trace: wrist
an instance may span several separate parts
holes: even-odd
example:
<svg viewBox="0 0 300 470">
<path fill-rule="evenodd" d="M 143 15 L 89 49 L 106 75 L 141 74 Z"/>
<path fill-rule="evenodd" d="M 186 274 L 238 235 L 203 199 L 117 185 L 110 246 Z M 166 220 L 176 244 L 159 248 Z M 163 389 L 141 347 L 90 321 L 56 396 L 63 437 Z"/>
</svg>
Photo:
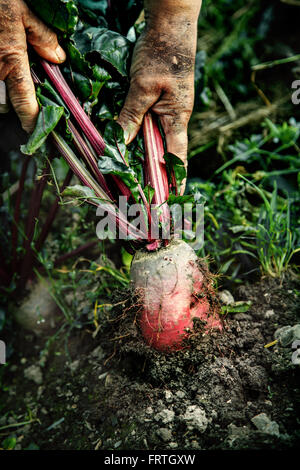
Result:
<svg viewBox="0 0 300 470">
<path fill-rule="evenodd" d="M 164 12 L 164 14 L 154 11 L 145 9 L 145 20 L 147 29 L 155 30 L 159 32 L 165 31 L 171 31 L 175 34 L 177 29 L 186 28 L 197 32 L 198 17 L 195 17 L 195 15 L 190 15 L 185 12 Z"/>
<path fill-rule="evenodd" d="M 153 28 L 161 27 L 167 25 L 173 24 L 175 26 L 178 24 L 187 23 L 193 27 L 197 27 L 198 18 L 201 6 L 201 0 L 144 0 L 145 17 L 147 25 Z"/>
<path fill-rule="evenodd" d="M 190 56 L 194 56 L 196 52 L 198 18 L 201 4 L 201 0 L 144 0 L 146 28 L 145 34 L 149 37 L 153 37 L 158 42 L 180 46 L 180 43 Z"/>
</svg>

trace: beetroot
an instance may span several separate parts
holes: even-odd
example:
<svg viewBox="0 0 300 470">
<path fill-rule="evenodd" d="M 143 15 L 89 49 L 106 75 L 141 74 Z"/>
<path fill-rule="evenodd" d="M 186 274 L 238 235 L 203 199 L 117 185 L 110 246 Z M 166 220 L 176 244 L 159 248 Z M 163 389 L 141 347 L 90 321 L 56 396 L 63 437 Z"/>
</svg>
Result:
<svg viewBox="0 0 300 470">
<path fill-rule="evenodd" d="M 207 333 L 211 328 L 222 330 L 222 322 L 216 313 L 211 311 L 213 308 L 210 304 L 209 294 L 212 290 L 211 281 L 208 277 L 205 270 L 201 269 L 196 253 L 188 244 L 181 240 L 172 240 L 169 245 L 154 252 L 138 251 L 134 256 L 131 268 L 131 278 L 142 306 L 139 318 L 139 325 L 143 336 L 148 345 L 160 351 L 175 351 L 183 348 L 183 341 L 193 329 L 193 318 L 197 318 L 204 322 L 204 328 Z"/>
<path fill-rule="evenodd" d="M 136 252 L 132 263 L 131 274 L 132 280 L 142 306 L 139 318 L 140 328 L 147 344 L 161 351 L 175 351 L 183 348 L 183 342 L 193 330 L 194 317 L 204 323 L 204 328 L 206 332 L 213 328 L 222 329 L 221 322 L 215 311 L 211 275 L 201 265 L 193 249 L 183 241 L 176 239 L 168 241 L 168 227 L 171 234 L 175 232 L 175 220 L 169 206 L 174 201 L 185 203 L 179 194 L 179 190 L 186 175 L 183 163 L 177 156 L 168 153 L 159 126 L 158 117 L 148 111 L 144 117 L 143 129 L 145 156 L 143 163 L 143 177 L 139 179 L 134 164 L 132 169 L 124 145 L 121 129 L 113 130 L 109 127 L 108 142 L 103 139 L 68 86 L 58 67 L 43 61 L 42 65 L 76 121 L 76 125 L 69 121 L 69 131 L 73 138 L 71 142 L 49 127 L 54 144 L 84 186 L 67 187 L 63 194 L 83 199 L 93 205 L 102 207 L 107 212 L 111 222 L 115 223 L 123 240 L 127 240 L 129 251 Z M 118 206 L 119 196 L 125 196 L 128 206 L 133 203 L 141 203 L 144 217 L 141 230 L 137 233 L 134 224 Z M 40 83 L 38 77 L 33 73 L 36 84 Z M 112 172 L 107 180 L 108 168 Z M 138 157 L 133 153 L 130 157 Z"/>
</svg>

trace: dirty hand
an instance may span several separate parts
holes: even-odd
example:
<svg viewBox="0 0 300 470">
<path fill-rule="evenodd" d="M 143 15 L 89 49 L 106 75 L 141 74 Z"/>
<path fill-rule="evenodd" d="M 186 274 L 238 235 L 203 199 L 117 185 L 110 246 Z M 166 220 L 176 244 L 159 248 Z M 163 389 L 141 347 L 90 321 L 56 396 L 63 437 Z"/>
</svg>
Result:
<svg viewBox="0 0 300 470">
<path fill-rule="evenodd" d="M 194 99 L 194 63 L 196 50 L 197 28 L 197 21 L 201 3 L 199 0 L 179 1 L 167 0 L 163 2 L 154 0 L 149 0 L 145 2 L 145 12 L 146 28 L 136 44 L 133 56 L 130 73 L 131 79 L 130 88 L 123 108 L 119 117 L 119 122 L 125 132 L 125 137 L 128 143 L 134 139 L 142 123 L 144 115 L 150 108 L 159 116 L 166 138 L 167 150 L 179 157 L 187 164 L 187 127 L 193 107 Z"/>
<path fill-rule="evenodd" d="M 22 126 L 27 132 L 31 132 L 34 128 L 39 109 L 35 94 L 34 85 L 31 78 L 29 63 L 27 53 L 27 41 L 31 44 L 37 53 L 42 57 L 54 63 L 60 63 L 64 61 L 66 56 L 64 52 L 58 43 L 56 35 L 35 16 L 29 9 L 23 0 L 0 0 L 0 80 L 5 81 L 10 100 L 21 121 Z"/>
</svg>

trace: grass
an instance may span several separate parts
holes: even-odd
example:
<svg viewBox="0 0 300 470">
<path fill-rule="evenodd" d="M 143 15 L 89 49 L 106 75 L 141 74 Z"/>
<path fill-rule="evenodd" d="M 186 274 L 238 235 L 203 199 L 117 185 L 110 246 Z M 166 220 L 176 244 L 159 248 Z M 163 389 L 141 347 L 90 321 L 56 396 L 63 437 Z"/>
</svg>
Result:
<svg viewBox="0 0 300 470">
<path fill-rule="evenodd" d="M 46 275 L 45 277 L 50 284 L 49 292 L 58 306 L 63 316 L 60 328 L 52 336 L 47 339 L 42 355 L 46 357 L 51 344 L 60 336 L 64 333 L 66 354 L 68 357 L 68 351 L 67 344 L 70 336 L 74 330 L 85 329 L 92 329 L 94 333 L 98 332 L 101 325 L 102 317 L 109 310 L 113 307 L 113 303 L 110 302 L 115 292 L 124 289 L 130 282 L 128 271 L 125 266 L 124 269 L 116 269 L 113 264 L 105 255 L 105 249 L 103 244 L 102 249 L 102 253 L 98 262 L 81 257 L 72 262 L 72 265 L 65 265 L 60 268 L 56 268 L 40 253 L 36 253 L 40 263 L 45 269 Z M 42 283 L 44 279 L 36 269 L 37 276 Z"/>
<path fill-rule="evenodd" d="M 189 182 L 190 189 L 201 191 L 206 200 L 205 209 L 205 244 L 199 255 L 204 257 L 208 255 L 213 259 L 213 267 L 233 282 L 241 283 L 250 273 L 265 274 L 274 277 L 281 277 L 292 262 L 296 263 L 296 256 L 300 249 L 300 203 L 299 190 L 300 154 L 298 145 L 300 132 L 300 125 L 293 119 L 278 125 L 267 118 L 260 126 L 261 132 L 242 140 L 229 144 L 225 154 L 225 163 L 215 171 L 210 180 L 204 182 L 195 178 Z M 203 151 L 209 152 L 210 148 L 203 147 Z"/>
<path fill-rule="evenodd" d="M 291 202 L 288 196 L 282 206 L 278 200 L 278 193 L 276 184 L 271 196 L 270 202 L 262 190 L 246 178 L 241 175 L 241 177 L 251 185 L 258 193 L 262 197 L 263 203 L 258 220 L 256 232 L 256 244 L 257 257 L 260 263 L 262 272 L 273 277 L 280 277 L 288 269 L 291 259 L 296 253 L 300 252 L 300 241 L 296 233 L 292 233 L 291 228 L 290 206 Z"/>
</svg>

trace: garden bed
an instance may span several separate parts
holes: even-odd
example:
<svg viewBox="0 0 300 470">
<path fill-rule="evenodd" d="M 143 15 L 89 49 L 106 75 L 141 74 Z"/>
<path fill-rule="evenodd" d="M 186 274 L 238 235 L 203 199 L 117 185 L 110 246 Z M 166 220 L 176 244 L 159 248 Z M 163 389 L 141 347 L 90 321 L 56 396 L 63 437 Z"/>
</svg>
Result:
<svg viewBox="0 0 300 470">
<path fill-rule="evenodd" d="M 224 318 L 225 334 L 201 335 L 201 329 L 191 340 L 191 347 L 174 354 L 162 355 L 145 346 L 134 323 L 134 309 L 128 309 L 125 320 L 119 321 L 120 305 L 111 310 L 95 338 L 88 329 L 72 335 L 66 343 L 62 337 L 51 346 L 46 359 L 41 353 L 45 341 L 34 339 L 33 335 L 20 335 L 20 345 L 5 371 L 5 382 L 8 388 L 5 409 L 13 410 L 13 416 L 1 418 L 2 436 L 14 432 L 17 449 L 37 446 L 41 449 L 277 449 L 293 448 L 299 440 L 300 434 L 299 417 L 300 395 L 298 386 L 300 369 L 292 361 L 291 341 L 283 346 L 280 341 L 268 347 L 264 347 L 274 341 L 274 332 L 284 326 L 299 324 L 299 285 L 290 272 L 282 282 L 266 278 L 257 283 L 240 285 L 234 293 L 235 300 L 251 301 L 252 305 L 246 313 L 231 313 Z M 29 419 L 33 421 L 25 426 L 13 428 L 20 421 Z"/>
</svg>

